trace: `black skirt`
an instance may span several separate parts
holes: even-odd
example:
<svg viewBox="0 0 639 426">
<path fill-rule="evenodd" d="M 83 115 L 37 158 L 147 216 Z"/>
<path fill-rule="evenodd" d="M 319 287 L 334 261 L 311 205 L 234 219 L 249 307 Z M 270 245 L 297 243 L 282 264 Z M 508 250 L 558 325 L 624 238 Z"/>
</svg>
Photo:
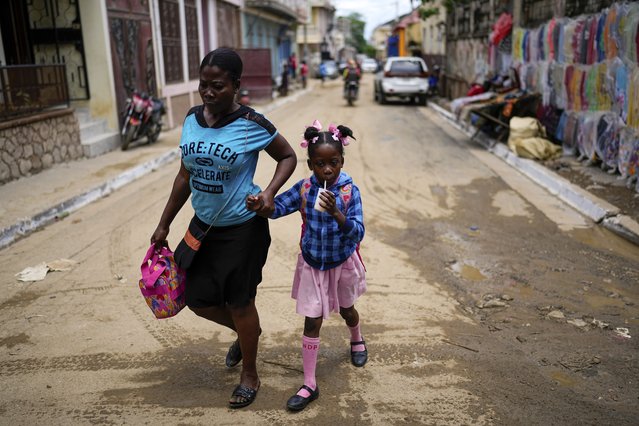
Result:
<svg viewBox="0 0 639 426">
<path fill-rule="evenodd" d="M 256 295 L 257 286 L 262 280 L 262 269 L 266 261 L 271 240 L 269 230 L 268 219 L 257 216 L 241 224 L 223 227 L 212 227 L 206 236 L 190 267 L 186 271 L 186 302 L 189 307 L 200 308 L 229 305 L 239 307 L 247 305 Z M 200 228 L 205 230 L 210 226 L 196 217 L 195 220 Z"/>
</svg>

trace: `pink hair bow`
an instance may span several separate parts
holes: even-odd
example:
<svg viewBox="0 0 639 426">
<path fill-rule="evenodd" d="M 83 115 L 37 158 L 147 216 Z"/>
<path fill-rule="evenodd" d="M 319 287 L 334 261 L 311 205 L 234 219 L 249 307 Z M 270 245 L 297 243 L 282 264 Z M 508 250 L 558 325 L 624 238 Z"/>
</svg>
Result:
<svg viewBox="0 0 639 426">
<path fill-rule="evenodd" d="M 328 131 L 333 134 L 332 135 L 333 140 L 341 142 L 343 146 L 345 146 L 349 144 L 348 137 L 347 135 L 342 135 L 340 131 L 335 124 L 330 124 L 328 128 Z"/>
<path fill-rule="evenodd" d="M 316 119 L 315 119 L 311 126 L 307 126 L 309 127 L 313 127 L 317 129 L 319 131 L 321 131 L 322 127 L 321 123 Z M 310 143 L 305 139 L 303 139 L 301 143 L 300 142 L 301 147 L 306 148 L 308 147 L 308 143 Z M 311 141 L 311 143 L 316 143 L 319 137 L 320 136 L 315 136 Z"/>
</svg>

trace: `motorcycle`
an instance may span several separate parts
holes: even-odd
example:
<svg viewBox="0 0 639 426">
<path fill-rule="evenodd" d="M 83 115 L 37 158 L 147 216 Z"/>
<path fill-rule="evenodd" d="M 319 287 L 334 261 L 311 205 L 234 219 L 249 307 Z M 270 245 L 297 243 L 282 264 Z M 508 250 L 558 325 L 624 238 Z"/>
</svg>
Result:
<svg viewBox="0 0 639 426">
<path fill-rule="evenodd" d="M 250 104 L 250 99 L 249 90 L 245 88 L 239 90 L 238 98 L 238 102 L 242 105 L 249 106 Z"/>
<path fill-rule="evenodd" d="M 349 81 L 351 82 L 347 82 L 346 87 L 344 92 L 344 96 L 347 100 L 349 106 L 352 106 L 354 102 L 357 98 L 358 92 L 358 83 L 355 81 Z"/>
<path fill-rule="evenodd" d="M 161 116 L 165 113 L 165 109 L 163 101 L 138 91 L 133 89 L 130 97 L 127 98 L 122 128 L 121 132 L 122 144 L 121 149 L 124 151 L 128 149 L 130 143 L 146 136 L 149 144 L 154 143 L 158 138 L 162 127 Z"/>
</svg>

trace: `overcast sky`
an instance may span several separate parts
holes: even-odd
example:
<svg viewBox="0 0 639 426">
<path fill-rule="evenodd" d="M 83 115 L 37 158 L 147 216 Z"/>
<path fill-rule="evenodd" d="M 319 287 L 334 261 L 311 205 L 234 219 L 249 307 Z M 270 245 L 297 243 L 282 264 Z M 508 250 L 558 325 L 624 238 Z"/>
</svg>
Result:
<svg viewBox="0 0 639 426">
<path fill-rule="evenodd" d="M 362 14 L 366 23 L 365 30 L 365 38 L 368 40 L 374 28 L 378 25 L 394 18 L 398 15 L 405 14 L 411 10 L 411 0 L 332 0 L 332 4 L 336 7 L 336 16 L 345 16 L 355 12 Z M 419 2 L 415 1 L 415 5 Z"/>
</svg>

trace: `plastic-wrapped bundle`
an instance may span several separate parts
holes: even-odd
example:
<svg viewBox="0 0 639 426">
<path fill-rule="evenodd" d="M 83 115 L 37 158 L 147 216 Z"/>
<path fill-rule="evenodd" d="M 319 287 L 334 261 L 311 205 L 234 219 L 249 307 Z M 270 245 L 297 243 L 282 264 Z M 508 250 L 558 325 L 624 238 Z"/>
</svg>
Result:
<svg viewBox="0 0 639 426">
<path fill-rule="evenodd" d="M 542 61 L 547 60 L 547 46 L 545 34 L 546 34 L 547 24 L 543 24 L 539 26 L 536 41 L 538 48 L 538 56 L 537 60 Z"/>
<path fill-rule="evenodd" d="M 606 55 L 607 58 L 610 59 L 617 57 L 617 46 L 615 41 L 612 35 L 613 30 L 617 16 L 617 6 L 615 3 L 609 10 L 607 15 L 606 22 L 604 30 L 604 40 Z"/>
<path fill-rule="evenodd" d="M 566 109 L 574 110 L 574 92 L 573 90 L 574 86 L 574 82 L 575 74 L 574 76 L 575 69 L 574 65 L 571 64 L 566 66 L 564 76 L 564 84 L 566 96 Z"/>
<path fill-rule="evenodd" d="M 583 33 L 586 22 L 584 18 L 579 18 L 575 27 L 574 31 L 571 45 L 574 57 L 574 63 L 584 63 L 582 56 Z"/>
<path fill-rule="evenodd" d="M 566 109 L 567 105 L 567 99 L 566 88 L 564 84 L 565 72 L 566 67 L 562 64 L 554 61 L 550 64 L 549 85 L 551 88 L 551 97 L 550 101 L 553 106 L 560 109 Z"/>
<path fill-rule="evenodd" d="M 574 51 L 572 46 L 574 37 L 575 30 L 577 27 L 577 21 L 568 18 L 563 30 L 562 50 L 563 62 L 570 64 L 574 64 Z"/>
<path fill-rule="evenodd" d="M 608 146 L 615 138 L 615 133 L 617 133 L 617 117 L 611 112 L 604 113 L 596 119 L 597 133 L 597 137 L 595 147 L 595 152 L 598 158 L 602 160 L 603 164 L 605 164 L 606 153 Z"/>
<path fill-rule="evenodd" d="M 564 130 L 562 146 L 563 152 L 567 155 L 576 155 L 577 151 L 577 135 L 578 117 L 577 113 L 573 112 L 568 112 L 566 118 Z"/>
<path fill-rule="evenodd" d="M 542 103 L 545 105 L 549 105 L 550 101 L 551 91 L 551 87 L 549 84 L 549 71 L 550 69 L 548 61 L 540 61 L 538 68 L 538 81 L 537 92 L 541 92 L 542 96 Z"/>
<path fill-rule="evenodd" d="M 605 53 L 605 49 L 604 30 L 608 12 L 609 11 L 605 10 L 599 14 L 598 20 L 596 40 L 596 61 L 599 62 L 606 60 Z"/>
<path fill-rule="evenodd" d="M 557 125 L 557 127 L 555 131 L 554 138 L 563 145 L 565 131 L 568 115 L 567 111 L 563 111 L 560 116 L 559 121 Z"/>
<path fill-rule="evenodd" d="M 587 160 L 589 164 L 596 159 L 595 147 L 597 139 L 597 121 L 601 113 L 584 113 L 579 118 L 577 130 L 577 145 L 580 155 L 579 160 Z"/>
<path fill-rule="evenodd" d="M 635 133 L 628 164 L 628 179 L 637 179 L 637 175 L 639 174 L 639 136 Z"/>
<path fill-rule="evenodd" d="M 628 76 L 628 79 L 626 93 L 628 105 L 627 108 L 627 124 L 635 129 L 639 129 L 639 67 L 634 66 Z"/>
<path fill-rule="evenodd" d="M 542 124 L 546 131 L 546 134 L 551 141 L 556 141 L 556 135 L 562 113 L 562 111 L 557 109 L 550 105 L 545 105 L 541 104 L 537 109 L 536 113 L 538 121 Z"/>
<path fill-rule="evenodd" d="M 622 124 L 619 117 L 615 115 L 613 115 L 614 120 L 613 125 L 613 131 L 610 140 L 605 144 L 605 148 L 603 153 L 602 164 L 602 168 L 606 168 L 610 170 L 610 173 L 614 173 L 618 167 L 618 161 L 620 137 L 620 132 L 622 128 Z"/>
<path fill-rule="evenodd" d="M 597 108 L 600 110 L 611 110 L 612 106 L 612 92 L 611 87 L 608 81 L 608 62 L 602 62 L 594 66 L 596 67 L 596 83 L 595 92 L 597 100 Z"/>
<path fill-rule="evenodd" d="M 610 62 L 608 68 L 607 82 L 608 84 L 608 90 L 611 94 L 611 109 L 619 115 L 625 123 L 627 117 L 628 99 L 626 95 L 627 85 L 627 80 L 626 65 L 618 58 L 616 58 Z"/>
<path fill-rule="evenodd" d="M 586 21 L 586 26 L 584 32 L 583 45 L 585 57 L 584 58 L 586 64 L 591 65 L 596 62 L 596 39 L 598 20 L 598 16 L 594 15 L 589 17 Z"/>
<path fill-rule="evenodd" d="M 557 39 L 556 42 L 556 60 L 561 63 L 565 63 L 564 41 L 565 33 L 565 28 L 568 21 L 565 19 L 559 19 L 555 30 Z"/>
<path fill-rule="evenodd" d="M 637 43 L 637 33 L 639 25 L 639 3 L 634 2 L 630 4 L 626 4 L 625 7 L 627 11 L 627 15 L 622 19 L 620 28 L 623 50 L 623 57 L 631 63 L 637 63 L 639 58 L 637 51 L 639 47 Z"/>
<path fill-rule="evenodd" d="M 584 89 L 584 95 L 582 109 L 586 110 L 595 111 L 598 109 L 597 101 L 596 86 L 597 74 L 597 70 L 595 66 L 586 66 L 584 72 L 585 72 Z"/>
<path fill-rule="evenodd" d="M 631 174 L 632 170 L 631 165 L 631 161 L 634 153 L 637 151 L 639 140 L 635 131 L 628 127 L 623 127 L 619 133 L 619 141 L 618 160 L 617 167 L 622 178 L 628 178 Z"/>
<path fill-rule="evenodd" d="M 514 63 L 523 63 L 523 55 L 522 46 L 524 30 L 521 28 L 514 28 L 512 32 L 512 57 Z"/>
<path fill-rule="evenodd" d="M 553 18 L 551 22 L 548 38 L 549 43 L 550 47 L 550 59 L 557 61 L 559 60 L 560 44 L 559 45 L 560 32 L 562 24 L 561 20 Z"/>
<path fill-rule="evenodd" d="M 573 78 L 571 82 L 571 90 L 573 94 L 573 109 L 576 111 L 580 111 L 584 109 L 582 108 L 584 95 L 583 93 L 585 74 L 583 70 L 582 66 L 577 65 L 574 69 L 574 74 Z"/>
</svg>

